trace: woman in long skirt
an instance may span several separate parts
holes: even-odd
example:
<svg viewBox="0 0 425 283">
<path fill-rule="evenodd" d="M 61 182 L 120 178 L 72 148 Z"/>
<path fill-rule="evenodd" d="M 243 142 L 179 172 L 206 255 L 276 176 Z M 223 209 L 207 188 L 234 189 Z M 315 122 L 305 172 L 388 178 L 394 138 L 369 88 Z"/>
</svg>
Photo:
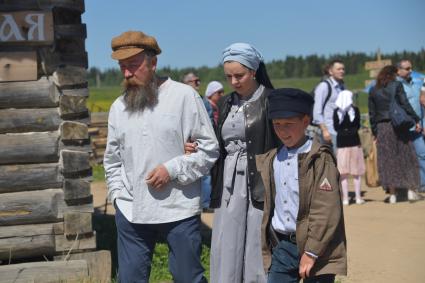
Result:
<svg viewBox="0 0 425 283">
<path fill-rule="evenodd" d="M 416 192 L 420 185 L 419 170 L 418 163 L 413 146 L 408 137 L 407 129 L 405 132 L 397 131 L 392 127 L 389 111 L 392 99 L 396 99 L 397 103 L 416 121 L 415 130 L 420 133 L 421 129 L 419 122 L 419 118 L 414 111 L 408 101 L 401 82 L 396 81 L 397 69 L 395 66 L 385 66 L 378 75 L 376 86 L 371 89 L 368 100 L 370 121 L 372 132 L 377 143 L 378 172 L 382 187 L 387 188 L 390 194 L 389 203 L 393 204 L 397 202 L 396 189 L 408 189 L 408 200 L 417 199 Z"/>
<path fill-rule="evenodd" d="M 267 116 L 267 95 L 273 87 L 268 77 L 262 57 L 254 47 L 245 43 L 236 43 L 231 45 L 223 51 L 223 60 L 224 72 L 228 82 L 234 91 L 220 100 L 218 106 L 220 110 L 216 132 L 220 147 L 220 157 L 212 171 L 212 184 L 211 207 L 215 208 L 211 248 L 210 276 L 213 283 L 266 282 L 266 274 L 263 268 L 260 231 L 263 212 L 264 187 L 256 169 L 255 160 L 255 155 L 263 153 L 278 145 L 277 139 L 273 132 L 271 124 Z"/>
</svg>

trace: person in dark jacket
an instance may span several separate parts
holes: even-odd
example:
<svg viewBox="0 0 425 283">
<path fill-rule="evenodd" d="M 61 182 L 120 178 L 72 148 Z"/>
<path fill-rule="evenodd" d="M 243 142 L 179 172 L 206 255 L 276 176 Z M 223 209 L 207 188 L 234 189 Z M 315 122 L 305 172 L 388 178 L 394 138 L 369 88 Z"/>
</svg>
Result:
<svg viewBox="0 0 425 283">
<path fill-rule="evenodd" d="M 211 207 L 215 209 L 211 246 L 210 279 L 214 283 L 253 282 L 266 282 L 266 275 L 263 269 L 260 231 L 263 212 L 264 186 L 257 172 L 254 155 L 264 153 L 278 144 L 278 139 L 273 133 L 271 123 L 267 116 L 268 103 L 267 96 L 273 87 L 267 74 L 262 55 L 252 45 L 244 43 L 235 43 L 226 48 L 223 52 L 223 60 L 224 72 L 228 82 L 234 91 L 229 95 L 222 97 L 218 104 L 219 114 L 216 132 L 220 147 L 220 157 L 212 171 L 212 184 Z"/>
<path fill-rule="evenodd" d="M 335 102 L 336 108 L 334 111 L 333 118 L 334 128 L 337 133 L 336 141 L 337 143 L 337 166 L 341 176 L 341 181 L 343 197 L 343 205 L 349 205 L 348 188 L 348 179 L 350 175 L 353 176 L 354 186 L 355 190 L 356 204 L 363 204 L 364 202 L 361 196 L 361 177 L 365 172 L 365 165 L 363 151 L 361 146 L 360 139 L 358 132 L 360 128 L 360 113 L 358 108 L 353 105 L 353 93 L 347 89 L 339 93 L 336 101 Z"/>
<path fill-rule="evenodd" d="M 397 67 L 392 66 L 385 66 L 378 74 L 376 86 L 370 90 L 368 101 L 370 122 L 372 130 L 377 146 L 378 171 L 380 180 L 382 187 L 388 189 L 390 194 L 389 203 L 393 204 L 397 202 L 397 198 L 395 192 L 396 188 L 412 190 L 414 193 L 419 187 L 420 181 L 418 163 L 412 143 L 409 141 L 407 133 L 397 132 L 392 126 L 389 112 L 391 102 L 393 97 L 406 112 L 410 116 L 416 121 L 416 131 L 420 133 L 421 129 L 419 122 L 419 118 L 414 111 L 408 101 L 401 82 L 396 81 L 397 71 Z"/>
</svg>

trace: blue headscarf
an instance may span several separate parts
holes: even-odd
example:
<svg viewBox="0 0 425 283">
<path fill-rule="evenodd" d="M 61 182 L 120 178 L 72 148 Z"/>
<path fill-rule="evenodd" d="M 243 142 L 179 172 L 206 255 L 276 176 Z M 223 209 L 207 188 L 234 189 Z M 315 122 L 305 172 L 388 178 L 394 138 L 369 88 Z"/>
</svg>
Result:
<svg viewBox="0 0 425 283">
<path fill-rule="evenodd" d="M 224 63 L 230 61 L 236 61 L 245 66 L 255 71 L 258 69 L 260 62 L 263 62 L 263 57 L 257 49 L 251 45 L 246 43 L 234 43 L 229 46 L 223 50 L 223 55 L 222 53 L 223 58 L 222 62 Z"/>
</svg>

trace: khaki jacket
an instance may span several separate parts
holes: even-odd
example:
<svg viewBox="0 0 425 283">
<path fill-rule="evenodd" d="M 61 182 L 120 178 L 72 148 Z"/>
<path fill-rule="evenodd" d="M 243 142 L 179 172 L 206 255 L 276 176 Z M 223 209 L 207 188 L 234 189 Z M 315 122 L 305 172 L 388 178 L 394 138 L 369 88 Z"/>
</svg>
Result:
<svg viewBox="0 0 425 283">
<path fill-rule="evenodd" d="M 334 274 L 347 275 L 346 242 L 343 213 L 340 189 L 340 177 L 336 165 L 336 160 L 329 146 L 320 144 L 315 138 L 310 152 L 298 154 L 299 196 L 299 208 L 296 226 L 296 240 L 300 256 L 307 250 L 319 256 L 310 273 L 310 277 L 322 274 Z M 261 232 L 263 261 L 266 273 L 271 265 L 271 246 L 268 233 L 274 211 L 275 190 L 273 166 L 273 161 L 277 153 L 276 148 L 264 154 L 256 156 L 257 169 L 260 173 L 265 187 L 264 210 Z"/>
</svg>

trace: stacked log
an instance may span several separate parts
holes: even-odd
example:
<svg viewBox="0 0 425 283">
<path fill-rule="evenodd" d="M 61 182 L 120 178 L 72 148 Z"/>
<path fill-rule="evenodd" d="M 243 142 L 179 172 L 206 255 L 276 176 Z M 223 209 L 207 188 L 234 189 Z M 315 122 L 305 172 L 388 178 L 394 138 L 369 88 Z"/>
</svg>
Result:
<svg viewBox="0 0 425 283">
<path fill-rule="evenodd" d="M 0 4 L 0 42 L 1 46 L 0 69 L 0 282 L 64 282 L 81 280 L 87 277 L 103 282 L 110 280 L 110 256 L 109 252 L 96 254 L 96 234 L 92 225 L 93 201 L 90 191 L 91 171 L 89 160 L 91 152 L 88 129 L 89 112 L 85 104 L 89 93 L 86 80 L 87 57 L 85 50 L 86 26 L 81 23 L 81 15 L 84 11 L 84 0 L 2 0 Z M 102 258 L 102 279 L 89 270 L 95 270 L 96 262 L 92 260 L 93 253 Z"/>
<path fill-rule="evenodd" d="M 98 112 L 96 113 L 91 113 L 91 117 L 88 131 L 90 136 L 92 153 L 91 158 L 92 162 L 98 164 L 102 164 L 107 142 L 108 122 L 108 112 Z"/>
</svg>

